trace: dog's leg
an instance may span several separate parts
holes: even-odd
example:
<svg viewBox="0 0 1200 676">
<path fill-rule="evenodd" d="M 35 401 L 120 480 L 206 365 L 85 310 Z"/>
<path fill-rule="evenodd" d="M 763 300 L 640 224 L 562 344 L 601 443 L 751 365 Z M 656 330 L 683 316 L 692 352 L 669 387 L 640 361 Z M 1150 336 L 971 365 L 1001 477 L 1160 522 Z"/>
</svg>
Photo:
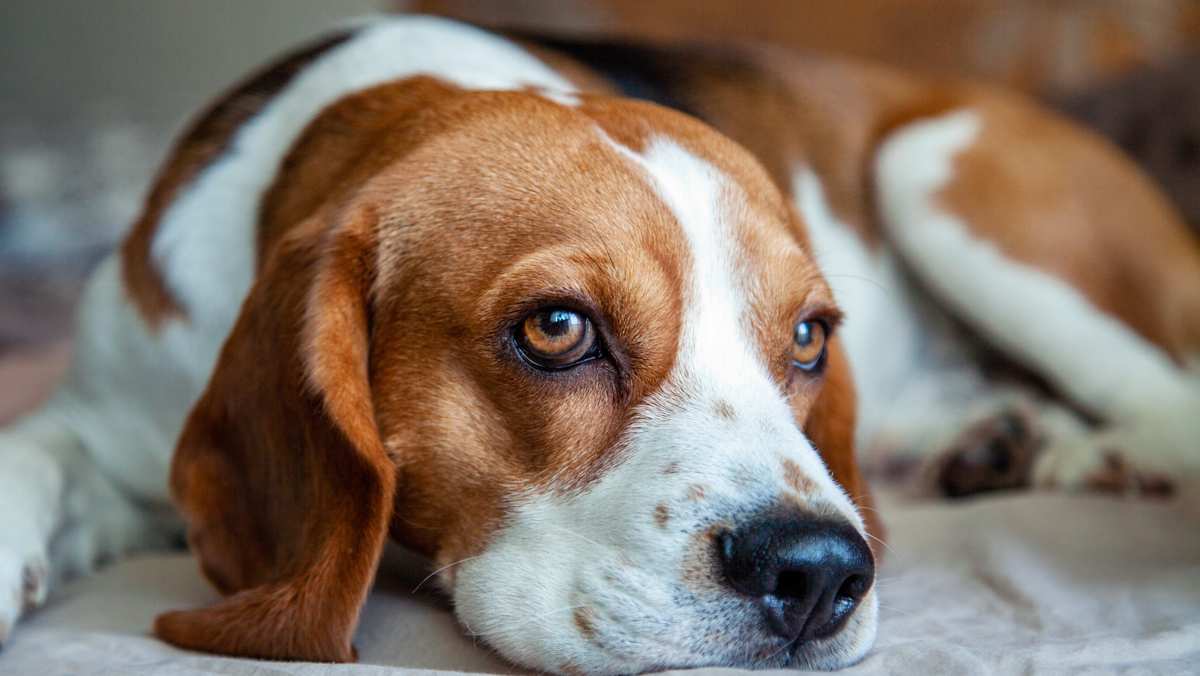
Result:
<svg viewBox="0 0 1200 676">
<path fill-rule="evenodd" d="M 54 403 L 0 433 L 0 646 L 5 641 L 22 612 L 43 602 L 53 582 L 90 571 L 97 563 L 128 550 L 161 541 L 166 531 L 160 527 L 92 462 L 63 409 Z"/>
<path fill-rule="evenodd" d="M 75 352 L 69 373 L 51 400 L 40 410 L 0 432 L 0 644 L 23 611 L 42 602 L 53 582 L 91 571 L 97 564 L 131 550 L 166 545 L 183 530 L 167 499 L 166 473 L 173 441 L 195 386 L 174 384 L 186 380 L 174 371 L 172 357 L 144 330 L 125 299 L 113 259 L 102 265 L 90 283 L 81 304 Z"/>
<path fill-rule="evenodd" d="M 45 598 L 51 574 L 48 551 L 50 540 L 63 521 L 63 493 L 67 482 L 63 464 L 79 454 L 80 444 L 69 430 L 47 411 L 30 417 L 9 429 L 0 432 L 0 643 L 6 640 L 19 615 L 24 609 L 40 604 Z"/>
<path fill-rule="evenodd" d="M 1200 343 L 1200 248 L 1145 181 L 1092 138 L 1058 122 L 1042 130 L 1019 108 L 992 103 L 914 122 L 893 133 L 879 148 L 875 174 L 880 219 L 888 238 L 929 293 L 989 343 L 1046 380 L 1059 394 L 1103 421 L 1100 430 L 1061 435 L 1068 441 L 1046 444 L 1032 468 L 1032 477 L 1042 484 L 1075 487 L 1104 486 L 1114 474 L 1127 474 L 1122 486 L 1145 485 L 1138 477 L 1164 476 L 1173 478 L 1200 473 L 1200 392 L 1175 362 Z M 1020 134 L 1011 130 L 1014 120 L 1021 121 Z"/>
</svg>

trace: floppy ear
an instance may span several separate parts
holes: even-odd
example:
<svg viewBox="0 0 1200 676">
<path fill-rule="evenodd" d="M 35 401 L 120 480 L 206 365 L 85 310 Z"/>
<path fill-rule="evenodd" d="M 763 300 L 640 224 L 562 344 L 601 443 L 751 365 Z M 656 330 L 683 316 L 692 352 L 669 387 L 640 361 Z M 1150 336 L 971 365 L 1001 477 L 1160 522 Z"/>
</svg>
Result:
<svg viewBox="0 0 1200 676">
<path fill-rule="evenodd" d="M 222 351 L 208 387 L 188 418 L 173 459 L 171 491 L 189 524 L 189 541 L 207 577 L 228 597 L 203 609 L 170 612 L 156 618 L 156 635 L 180 647 L 238 656 L 335 662 L 355 660 L 351 638 L 375 571 L 392 512 L 395 471 L 378 435 L 368 380 L 368 294 L 372 277 L 373 219 L 365 215 L 325 232 L 314 220 L 280 243 L 259 276 Z"/>
<path fill-rule="evenodd" d="M 855 435 L 856 419 L 856 395 L 850 367 L 840 340 L 836 337 L 830 342 L 824 387 L 810 410 L 804 429 L 806 434 L 819 452 L 833 477 L 859 508 L 869 533 L 877 539 L 869 543 L 877 561 L 882 553 L 879 548 L 885 535 L 869 487 L 860 473 L 856 455 Z"/>
</svg>

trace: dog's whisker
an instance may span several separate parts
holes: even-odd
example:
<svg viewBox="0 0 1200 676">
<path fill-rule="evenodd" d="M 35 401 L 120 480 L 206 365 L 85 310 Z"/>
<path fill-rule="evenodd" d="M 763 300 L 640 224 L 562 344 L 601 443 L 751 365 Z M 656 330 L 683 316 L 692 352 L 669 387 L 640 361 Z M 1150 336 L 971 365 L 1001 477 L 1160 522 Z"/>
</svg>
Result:
<svg viewBox="0 0 1200 676">
<path fill-rule="evenodd" d="M 917 617 L 917 614 L 910 611 L 902 610 L 895 606 L 886 605 L 880 602 L 879 607 L 881 610 L 885 610 L 890 613 L 896 613 L 908 617 Z"/>
<path fill-rule="evenodd" d="M 801 638 L 798 636 L 790 640 L 785 643 L 777 650 L 769 655 L 764 661 L 768 662 L 795 644 Z"/>
<path fill-rule="evenodd" d="M 581 539 L 600 548 L 604 548 L 604 546 L 594 540 L 563 526 L 555 524 L 549 524 L 554 528 L 565 532 Z"/>
<path fill-rule="evenodd" d="M 879 543 L 890 555 L 895 553 L 889 544 L 880 538 L 868 532 L 863 532 L 867 537 Z"/>
<path fill-rule="evenodd" d="M 883 293 L 891 299 L 893 295 L 891 291 L 881 283 L 876 280 L 864 276 L 851 274 L 826 274 L 825 278 L 841 278 L 852 279 L 866 282 L 876 287 Z"/>
<path fill-rule="evenodd" d="M 412 590 L 409 594 L 414 594 L 427 582 L 438 574 L 451 568 L 475 559 L 480 558 L 480 554 L 475 556 L 469 557 L 450 563 L 435 570 L 420 581 Z"/>
<path fill-rule="evenodd" d="M 587 607 L 581 604 L 557 608 L 537 615 L 510 627 L 497 627 L 497 631 L 492 632 L 486 628 L 482 634 L 473 632 L 469 635 L 476 636 L 484 636 L 489 634 L 493 638 L 499 638 L 510 636 L 521 629 L 533 624 L 539 623 L 550 617 L 563 612 L 572 611 L 577 609 Z"/>
</svg>

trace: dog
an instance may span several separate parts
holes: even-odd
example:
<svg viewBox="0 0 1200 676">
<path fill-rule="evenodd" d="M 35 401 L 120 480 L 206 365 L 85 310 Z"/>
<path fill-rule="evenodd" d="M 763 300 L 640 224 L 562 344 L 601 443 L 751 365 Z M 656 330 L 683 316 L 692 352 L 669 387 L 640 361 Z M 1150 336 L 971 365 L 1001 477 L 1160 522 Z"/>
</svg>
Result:
<svg viewBox="0 0 1200 676">
<path fill-rule="evenodd" d="M 972 85 L 931 83 L 872 66 L 765 51 L 572 44 L 493 33 L 443 19 L 397 15 L 352 26 L 263 70 L 220 99 L 178 140 L 121 249 L 98 268 L 80 305 L 74 365 L 48 404 L 0 435 L 0 618 L 5 632 L 58 581 L 132 550 L 168 546 L 185 532 L 206 576 L 227 597 L 210 607 L 160 615 L 154 633 L 181 648 L 260 658 L 351 662 L 358 615 L 388 537 L 429 558 L 462 624 L 515 664 L 555 673 L 622 672 L 704 665 L 838 669 L 863 657 L 875 640 L 881 527 L 857 459 L 917 457 L 933 448 L 938 481 L 951 494 L 1019 483 L 1149 490 L 1194 468 L 1200 398 L 1183 365 L 1200 344 L 1200 249 L 1157 189 L 1103 142 L 1021 99 Z M 976 345 L 1019 365 L 1030 378 L 1001 383 Z"/>
</svg>

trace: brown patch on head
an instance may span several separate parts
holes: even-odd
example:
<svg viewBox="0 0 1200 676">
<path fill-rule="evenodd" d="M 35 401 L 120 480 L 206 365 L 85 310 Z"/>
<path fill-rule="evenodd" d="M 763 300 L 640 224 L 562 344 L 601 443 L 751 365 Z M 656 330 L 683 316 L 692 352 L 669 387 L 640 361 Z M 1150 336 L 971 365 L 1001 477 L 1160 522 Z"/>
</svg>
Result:
<svg viewBox="0 0 1200 676">
<path fill-rule="evenodd" d="M 587 640 L 593 639 L 596 634 L 595 622 L 596 618 L 595 612 L 591 608 L 585 607 L 576 607 L 573 612 L 573 621 L 580 634 Z"/>
<path fill-rule="evenodd" d="M 677 461 L 672 461 L 663 468 L 661 473 L 664 475 L 673 475 L 679 473 L 680 469 L 680 463 Z"/>
<path fill-rule="evenodd" d="M 719 418 L 728 422 L 734 422 L 737 418 L 736 410 L 725 400 L 718 400 L 715 404 L 713 410 L 714 415 Z"/>
<path fill-rule="evenodd" d="M 121 248 L 121 266 L 123 282 L 129 296 L 149 326 L 155 327 L 168 318 L 182 312 L 151 256 L 151 248 L 163 215 L 184 188 L 225 151 L 230 140 L 246 121 L 253 117 L 303 69 L 321 55 L 345 41 L 352 34 L 340 33 L 294 52 L 250 77 L 220 98 L 198 117 L 175 143 L 164 166 L 160 170 L 141 212 Z"/>
<path fill-rule="evenodd" d="M 790 487 L 798 493 L 805 496 L 809 495 L 814 491 L 816 487 L 814 483 L 793 460 L 785 458 L 782 462 L 785 480 Z"/>
<path fill-rule="evenodd" d="M 700 501 L 704 499 L 706 494 L 706 490 L 704 486 L 700 484 L 692 484 L 688 489 L 687 494 L 687 498 L 692 501 Z"/>
<path fill-rule="evenodd" d="M 654 518 L 657 525 L 662 528 L 666 527 L 670 519 L 670 509 L 666 503 L 661 503 L 656 506 L 654 513 Z"/>
</svg>

